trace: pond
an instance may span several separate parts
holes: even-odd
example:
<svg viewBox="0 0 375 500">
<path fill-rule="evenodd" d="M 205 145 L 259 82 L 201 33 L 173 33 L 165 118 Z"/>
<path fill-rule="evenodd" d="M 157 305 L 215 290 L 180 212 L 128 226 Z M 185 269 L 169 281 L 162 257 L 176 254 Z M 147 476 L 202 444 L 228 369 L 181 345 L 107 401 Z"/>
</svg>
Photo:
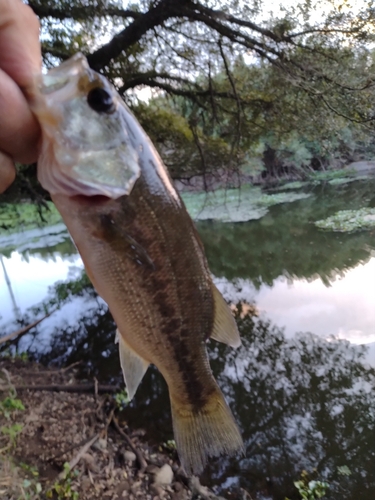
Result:
<svg viewBox="0 0 375 500">
<path fill-rule="evenodd" d="M 200 219 L 197 224 L 215 281 L 227 300 L 234 304 L 243 345 L 234 351 L 211 341 L 209 347 L 213 371 L 240 425 L 246 445 L 246 457 L 214 459 L 201 479 L 224 495 L 241 485 L 256 499 L 300 498 L 293 484 L 305 469 L 315 478 L 329 482 L 328 499 L 372 499 L 375 486 L 375 235 L 375 228 L 350 233 L 319 229 L 313 224 L 340 211 L 375 207 L 375 179 L 366 179 L 340 184 L 323 183 L 303 187 L 290 197 L 286 188 L 266 203 L 257 195 L 258 214 L 246 221 L 244 215 L 250 212 L 243 204 L 249 194 L 244 189 L 229 209 L 226 204 L 226 216 L 213 220 L 206 216 L 192 195 L 186 195 L 187 206 Z M 118 382 L 120 372 L 117 349 L 114 340 L 115 327 L 104 302 L 96 296 L 82 272 L 82 264 L 62 224 L 56 224 L 49 228 L 28 230 L 18 234 L 0 235 L 0 330 L 8 333 L 44 314 L 45 308 L 62 307 L 21 340 L 17 347 L 39 361 L 58 364 L 83 360 L 80 376 Z M 133 402 L 124 410 L 130 425 L 145 427 L 150 440 L 158 442 L 172 438 L 168 396 L 165 383 L 156 370 L 150 368 Z M 241 216 L 230 222 L 230 213 L 241 205 Z M 62 279 L 65 284 L 53 285 Z"/>
</svg>

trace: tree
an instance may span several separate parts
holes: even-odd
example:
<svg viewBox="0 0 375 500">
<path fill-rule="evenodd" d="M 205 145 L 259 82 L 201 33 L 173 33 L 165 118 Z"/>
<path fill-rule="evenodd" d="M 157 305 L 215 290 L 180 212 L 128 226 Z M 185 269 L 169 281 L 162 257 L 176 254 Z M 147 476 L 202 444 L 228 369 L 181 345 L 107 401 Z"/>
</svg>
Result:
<svg viewBox="0 0 375 500">
<path fill-rule="evenodd" d="M 332 150 L 341 148 L 340 139 L 350 122 L 355 129 L 353 141 L 365 141 L 373 127 L 374 56 L 369 47 L 375 36 L 372 26 L 375 14 L 372 0 L 353 10 L 346 0 L 303 1 L 282 6 L 272 14 L 266 1 L 210 0 L 141 0 L 137 2 L 108 0 L 29 0 L 29 4 L 41 20 L 44 64 L 49 68 L 80 50 L 87 55 L 90 66 L 108 77 L 131 107 L 137 105 L 134 89 L 145 88 L 152 89 L 165 100 L 153 109 L 141 109 L 139 116 L 148 133 L 152 136 L 175 177 L 210 170 L 211 166 L 236 168 L 241 164 L 253 165 L 248 158 L 258 154 L 262 165 L 268 162 L 296 167 L 311 163 L 315 157 L 328 163 L 332 156 Z M 171 119 L 173 126 L 159 127 L 160 107 Z M 172 141 L 174 148 L 188 153 L 173 158 L 167 155 Z M 176 142 L 173 134 L 176 115 L 183 118 Z M 332 136 L 319 148 L 312 142 L 321 140 L 328 129 Z M 158 142 L 160 131 L 173 139 Z M 295 132 L 302 127 L 303 137 L 296 137 Z M 180 168 L 181 164 L 191 166 L 186 170 Z M 345 147 L 343 154 L 350 152 L 350 147 Z M 175 98 L 167 103 L 164 97 Z M 280 154 L 272 156 L 276 149 Z"/>
</svg>

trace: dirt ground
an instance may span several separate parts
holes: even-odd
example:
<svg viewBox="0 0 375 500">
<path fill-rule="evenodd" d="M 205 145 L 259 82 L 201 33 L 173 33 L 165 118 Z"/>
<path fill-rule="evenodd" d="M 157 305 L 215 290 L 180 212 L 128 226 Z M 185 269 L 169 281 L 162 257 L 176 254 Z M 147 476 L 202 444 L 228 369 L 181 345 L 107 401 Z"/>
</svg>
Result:
<svg viewBox="0 0 375 500">
<path fill-rule="evenodd" d="M 76 380 L 74 366 L 58 370 L 52 370 L 18 359 L 0 359 L 0 498 L 6 500 L 62 499 L 83 500 L 105 499 L 156 500 L 222 499 L 200 484 L 198 478 L 189 479 L 180 468 L 175 450 L 162 447 L 152 447 L 145 441 L 143 429 L 129 429 L 125 421 L 120 419 L 117 405 L 113 395 L 113 388 L 84 384 Z M 244 491 L 229 499 L 245 500 L 251 497 Z"/>
</svg>

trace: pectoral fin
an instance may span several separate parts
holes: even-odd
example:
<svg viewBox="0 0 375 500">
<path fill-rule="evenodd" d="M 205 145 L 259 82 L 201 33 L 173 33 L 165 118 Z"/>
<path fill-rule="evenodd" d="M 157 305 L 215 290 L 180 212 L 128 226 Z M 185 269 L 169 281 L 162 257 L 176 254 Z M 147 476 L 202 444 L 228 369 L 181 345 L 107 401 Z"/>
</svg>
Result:
<svg viewBox="0 0 375 500">
<path fill-rule="evenodd" d="M 97 233 L 96 236 L 110 244 L 114 250 L 128 257 L 140 265 L 148 266 L 149 268 L 154 269 L 155 267 L 153 262 L 144 247 L 135 240 L 122 226 L 115 214 L 109 213 L 100 214 L 99 221 L 100 219 L 100 229 Z"/>
<path fill-rule="evenodd" d="M 149 363 L 132 350 L 123 338 L 120 332 L 116 329 L 116 338 L 115 342 L 120 344 L 119 345 L 120 362 L 128 394 L 129 400 L 132 400 L 141 381 L 149 365 Z"/>
<path fill-rule="evenodd" d="M 123 230 L 124 244 L 126 241 L 127 251 L 127 255 L 135 261 L 142 265 L 146 265 L 153 269 L 155 268 L 154 264 L 152 260 L 149 256 L 146 250 L 139 244 L 128 234 Z"/>
<path fill-rule="evenodd" d="M 215 314 L 213 330 L 211 336 L 211 338 L 235 348 L 239 347 L 241 345 L 241 341 L 236 323 L 230 309 L 219 291 L 213 283 L 212 288 L 213 293 Z"/>
</svg>

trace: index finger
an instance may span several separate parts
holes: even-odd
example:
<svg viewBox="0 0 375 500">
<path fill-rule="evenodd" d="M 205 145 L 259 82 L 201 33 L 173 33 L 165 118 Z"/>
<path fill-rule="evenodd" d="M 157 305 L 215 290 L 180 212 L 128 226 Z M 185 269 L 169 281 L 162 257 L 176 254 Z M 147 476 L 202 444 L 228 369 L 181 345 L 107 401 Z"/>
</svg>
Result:
<svg viewBox="0 0 375 500">
<path fill-rule="evenodd" d="M 21 87 L 26 87 L 31 84 L 33 75 L 41 70 L 41 54 L 39 40 L 39 29 L 40 27 L 38 19 L 29 6 L 23 4 L 21 0 L 0 0 L 0 68 L 4 71 Z"/>
</svg>

